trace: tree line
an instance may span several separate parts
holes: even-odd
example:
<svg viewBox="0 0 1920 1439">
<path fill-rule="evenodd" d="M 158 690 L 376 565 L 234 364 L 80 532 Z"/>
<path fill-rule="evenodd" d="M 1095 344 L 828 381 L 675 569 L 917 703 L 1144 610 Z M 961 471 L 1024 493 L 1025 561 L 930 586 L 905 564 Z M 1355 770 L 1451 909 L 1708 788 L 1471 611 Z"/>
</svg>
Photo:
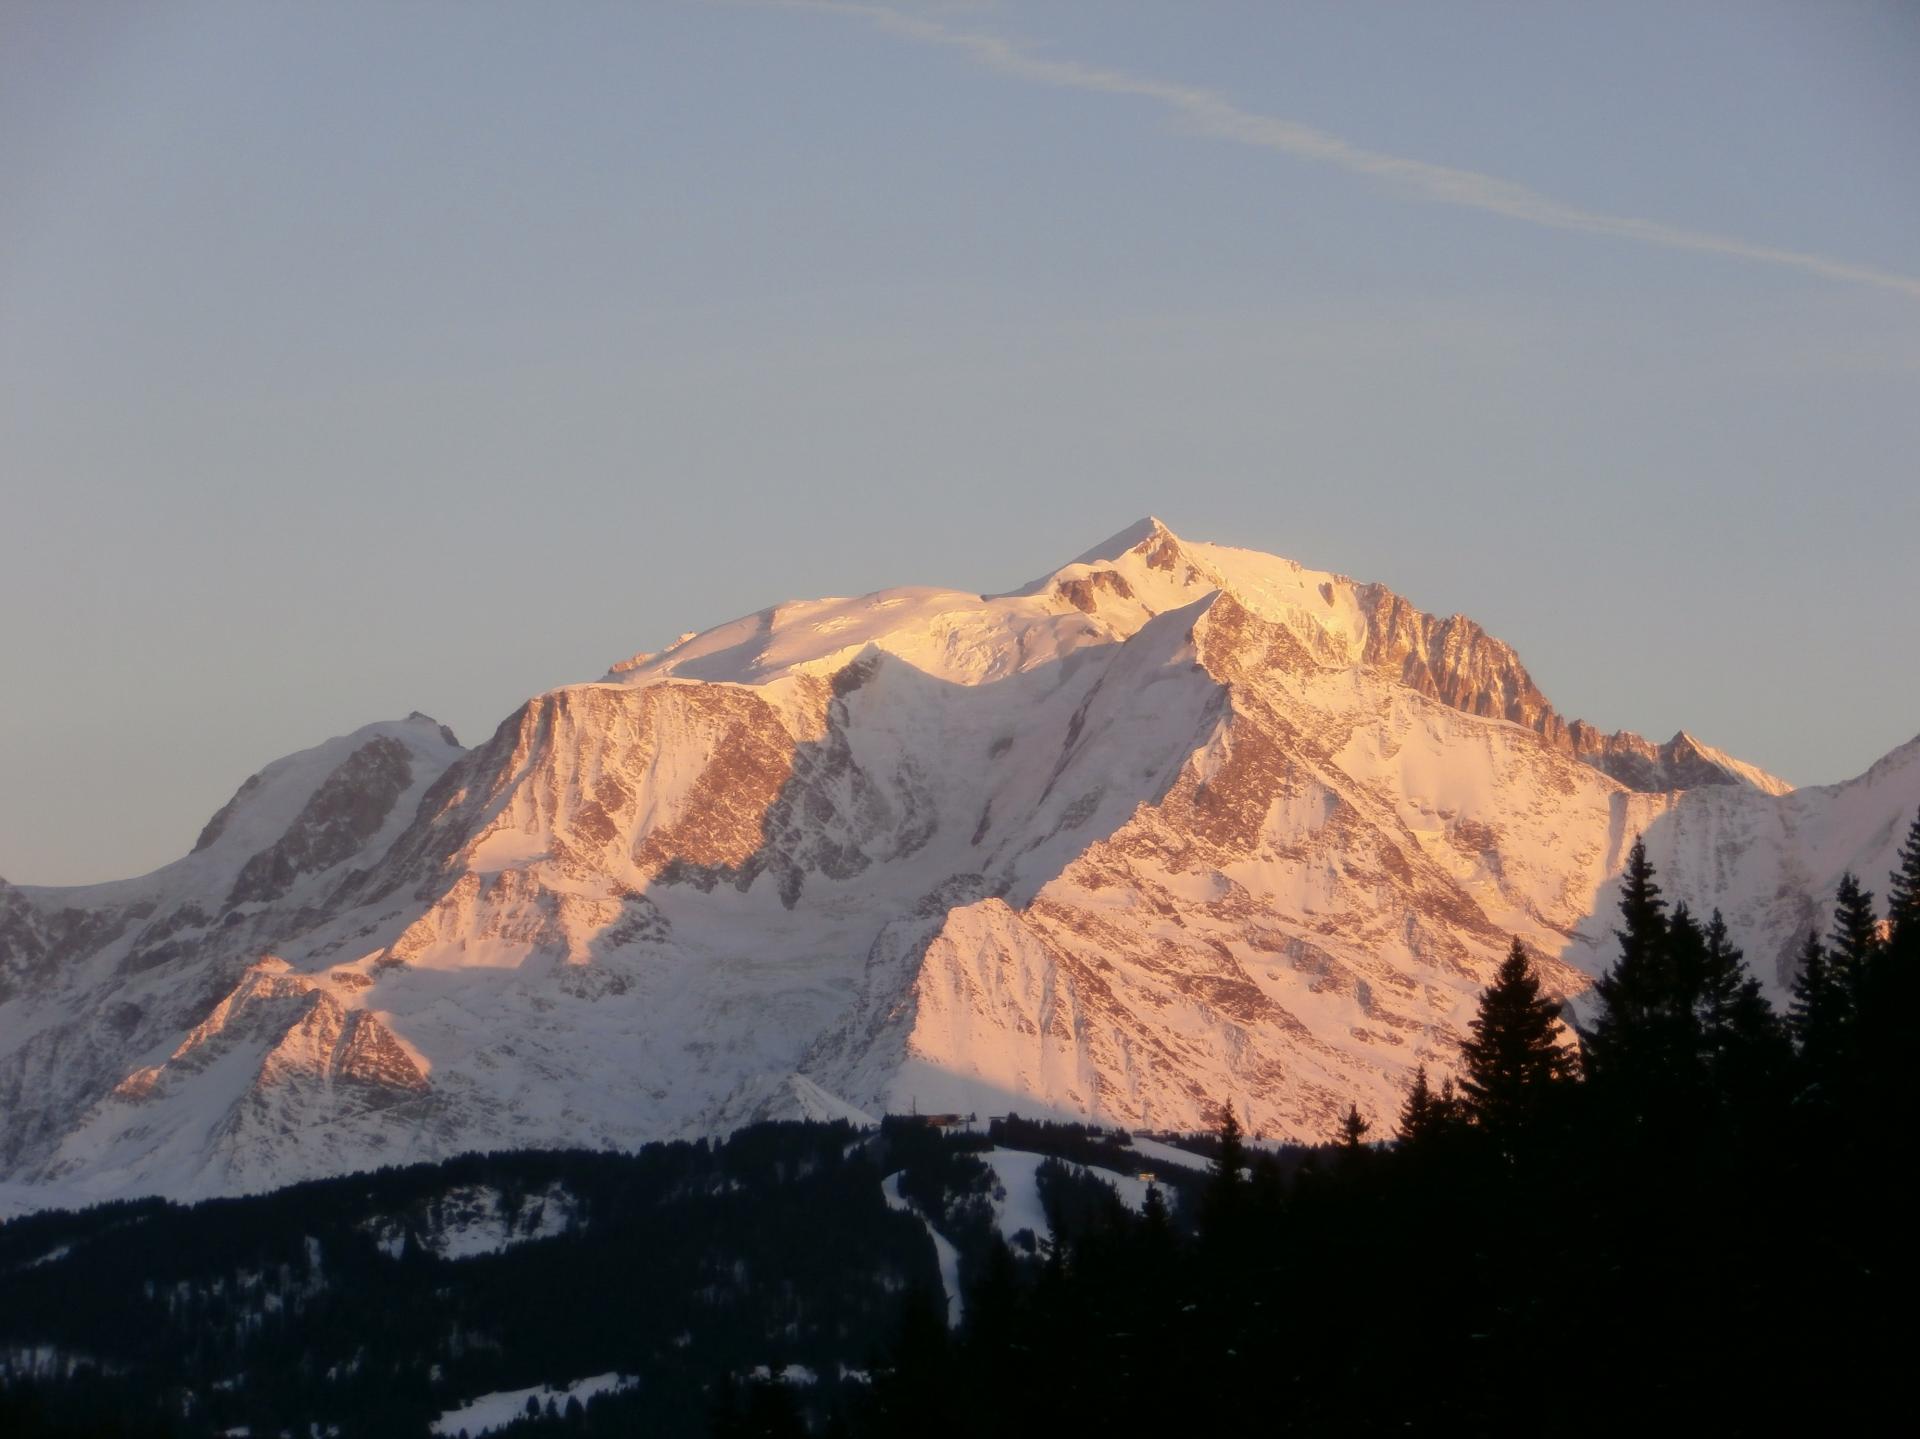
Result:
<svg viewBox="0 0 1920 1439">
<path fill-rule="evenodd" d="M 1138 1216 L 1111 1200 L 1057 1233 L 1037 1265 L 988 1257 L 957 1335 L 911 1306 L 875 1380 L 824 1427 L 838 1435 L 1013 1435 L 1112 1425 L 1140 1432 L 1219 1432 L 1242 1425 L 1309 1434 L 1615 1433 L 1638 1423 L 1709 1433 L 1882 1432 L 1913 1426 L 1905 1314 L 1916 1278 L 1907 1175 L 1913 1162 L 1915 1075 L 1902 1043 L 1920 970 L 1920 819 L 1915 820 L 1890 880 L 1884 917 L 1855 875 L 1840 881 L 1830 934 L 1806 936 L 1787 1014 L 1771 1008 L 1721 916 L 1667 903 L 1642 843 L 1634 844 L 1619 891 L 1618 953 L 1575 1023 L 1517 939 L 1481 998 L 1452 1075 L 1436 1087 L 1424 1068 L 1414 1074 L 1391 1145 L 1369 1143 L 1369 1123 L 1351 1107 L 1323 1148 L 1289 1174 L 1241 1135 L 1230 1104 L 1223 1105 L 1212 1172 L 1185 1227 L 1156 1194 Z M 777 1394 L 716 1413 L 716 1435 L 796 1435 L 806 1431 Z"/>
</svg>

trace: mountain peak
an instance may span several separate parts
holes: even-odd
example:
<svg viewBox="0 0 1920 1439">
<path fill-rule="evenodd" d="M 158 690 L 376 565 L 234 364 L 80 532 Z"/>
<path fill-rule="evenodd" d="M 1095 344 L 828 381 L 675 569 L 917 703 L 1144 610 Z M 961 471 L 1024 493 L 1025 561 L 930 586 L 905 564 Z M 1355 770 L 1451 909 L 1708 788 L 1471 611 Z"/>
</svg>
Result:
<svg viewBox="0 0 1920 1439">
<path fill-rule="evenodd" d="M 1669 894 L 1746 916 L 1738 939 L 1776 995 L 1840 868 L 1879 872 L 1920 799 L 1920 742 L 1855 784 L 1775 800 L 1780 784 L 1683 733 L 1662 744 L 1561 718 L 1507 646 L 1466 618 L 1429 615 L 1392 591 L 1256 551 L 1182 539 L 1149 516 L 1011 596 L 926 587 L 775 605 L 689 637 L 608 677 L 535 697 L 472 752 L 423 715 L 368 727 L 261 768 L 186 858 L 141 879 L 71 891 L 0 886 L 0 995 L 26 1041 L 1 1053 L 0 1182 L 87 1184 L 96 1198 L 147 1186 L 199 1194 L 462 1150 L 564 1145 L 620 1147 L 786 1114 L 1027 1109 L 1130 1125 L 1204 1127 L 1216 1095 L 1242 1095 L 1251 1128 L 1311 1139 L 1348 1109 L 1391 1115 L 1414 1064 L 1444 1065 L 1485 980 L 1518 935 L 1568 996 L 1609 961 L 1609 909 L 1627 835 L 1643 833 Z"/>
<path fill-rule="evenodd" d="M 1075 558 L 1069 565 L 1093 565 L 1117 560 L 1131 551 L 1149 545 L 1153 540 L 1163 539 L 1179 545 L 1179 538 L 1157 517 L 1149 515 L 1124 528 Z"/>
<path fill-rule="evenodd" d="M 825 678 L 869 651 L 890 654 L 939 679 L 971 685 L 1007 677 L 1084 647 L 1128 640 L 1157 617 L 1225 592 L 1260 619 L 1283 626 L 1322 667 L 1381 671 L 1431 699 L 1477 716 L 1520 724 L 1633 789 L 1654 792 L 1730 782 L 1780 794 L 1792 786 L 1682 734 L 1663 747 L 1631 734 L 1609 735 L 1555 711 L 1512 649 L 1463 614 L 1444 619 L 1428 614 L 1382 584 L 1361 583 L 1262 552 L 1184 540 L 1151 514 L 1122 529 L 1059 568 L 1012 592 L 988 595 L 930 588 L 899 588 L 853 598 L 789 602 L 679 640 L 661 652 L 644 652 L 613 666 L 605 681 L 639 686 L 671 679 L 763 685 L 796 674 Z"/>
</svg>

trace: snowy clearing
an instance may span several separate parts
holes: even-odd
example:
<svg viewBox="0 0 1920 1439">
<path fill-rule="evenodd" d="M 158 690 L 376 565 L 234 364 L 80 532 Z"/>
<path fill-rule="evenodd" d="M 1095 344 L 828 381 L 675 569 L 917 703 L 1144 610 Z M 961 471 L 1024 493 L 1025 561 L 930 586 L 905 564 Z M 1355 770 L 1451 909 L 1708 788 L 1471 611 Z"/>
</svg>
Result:
<svg viewBox="0 0 1920 1439">
<path fill-rule="evenodd" d="M 491 1430 L 501 1428 L 526 1414 L 528 1399 L 533 1399 L 543 1413 L 550 1399 L 557 1410 L 564 1411 L 569 1398 L 578 1398 L 583 1405 L 596 1395 L 621 1391 L 637 1384 L 637 1379 L 611 1373 L 580 1379 L 558 1386 L 545 1385 L 510 1391 L 501 1391 L 480 1396 L 455 1409 L 444 1412 L 430 1424 L 431 1433 L 453 1437 L 464 1430 L 474 1439 Z"/>
<path fill-rule="evenodd" d="M 888 1175 L 882 1184 L 883 1193 L 890 1208 L 913 1214 L 919 1218 L 933 1242 L 946 1303 L 946 1315 L 949 1327 L 957 1327 L 964 1319 L 964 1302 L 958 1273 L 958 1253 L 953 1244 L 935 1229 L 930 1219 L 911 1201 L 902 1194 L 899 1187 L 900 1173 Z"/>
</svg>

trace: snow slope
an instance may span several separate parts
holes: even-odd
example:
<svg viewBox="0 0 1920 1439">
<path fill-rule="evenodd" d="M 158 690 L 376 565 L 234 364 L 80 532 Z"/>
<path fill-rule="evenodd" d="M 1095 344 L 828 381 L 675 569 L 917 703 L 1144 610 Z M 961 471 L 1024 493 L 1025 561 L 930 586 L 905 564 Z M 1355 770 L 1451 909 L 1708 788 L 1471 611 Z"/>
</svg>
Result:
<svg viewBox="0 0 1920 1439">
<path fill-rule="evenodd" d="M 633 1386 L 638 1381 L 616 1374 L 604 1374 L 575 1380 L 558 1386 L 541 1385 L 519 1390 L 500 1391 L 479 1396 L 438 1416 L 428 1427 L 434 1435 L 455 1436 L 464 1431 L 474 1439 L 526 1417 L 528 1400 L 532 1399 L 543 1413 L 550 1401 L 558 1412 L 564 1413 L 568 1400 L 577 1399 L 583 1405 L 597 1395 L 617 1392 Z"/>
<path fill-rule="evenodd" d="M 900 1190 L 900 1174 L 896 1173 L 886 1177 L 882 1185 L 883 1197 L 890 1208 L 913 1215 L 921 1221 L 933 1245 L 944 1295 L 946 1319 L 949 1327 L 956 1327 L 963 1322 L 965 1299 L 959 1276 L 959 1254 L 952 1242 L 935 1227 L 930 1218 Z"/>
<path fill-rule="evenodd" d="M 1796 791 L 1694 739 L 1606 735 L 1556 713 L 1509 648 L 1465 618 L 1428 616 L 1388 590 L 1246 551 L 1188 543 L 1146 520 L 1019 591 L 992 597 L 924 587 L 776 606 L 530 700 L 472 751 L 424 716 L 362 730 L 271 766 L 242 788 L 187 858 L 141 879 L 68 891 L 0 886 L 0 1192 L 13 1204 L 154 1192 L 196 1197 L 479 1148 L 633 1145 L 773 1117 L 855 1118 L 901 1110 L 1047 1114 L 1152 1128 L 1204 1128 L 1227 1097 L 1268 1137 L 1321 1137 L 1349 1102 L 1385 1122 L 1416 1063 L 1444 1072 L 1481 986 L 1516 933 L 1539 955 L 1555 988 L 1576 997 L 1609 959 L 1612 886 L 1633 836 L 1643 832 L 1670 895 L 1719 904 L 1775 994 L 1843 869 L 1880 879 L 1920 801 L 1920 740 L 1845 785 Z"/>
</svg>

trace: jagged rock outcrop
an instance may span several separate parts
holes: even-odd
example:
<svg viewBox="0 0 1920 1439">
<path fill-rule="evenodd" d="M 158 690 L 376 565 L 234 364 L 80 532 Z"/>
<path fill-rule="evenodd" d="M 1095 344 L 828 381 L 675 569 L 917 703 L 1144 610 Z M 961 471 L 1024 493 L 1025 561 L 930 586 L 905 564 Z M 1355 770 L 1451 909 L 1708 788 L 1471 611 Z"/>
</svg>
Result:
<svg viewBox="0 0 1920 1439">
<path fill-rule="evenodd" d="M 423 715 L 359 732 L 261 771 L 208 825 L 192 855 L 144 879 L 71 891 L 0 885 L 0 1190 L 25 1203 L 139 1192 L 214 1193 L 461 1149 L 560 1144 L 625 1145 L 776 1115 L 939 1109 L 1049 1111 L 1131 1124 L 1201 1126 L 1228 1096 L 1258 1132 L 1318 1136 L 1349 1102 L 1384 1121 L 1416 1063 L 1445 1071 L 1480 988 L 1517 933 L 1571 998 L 1611 955 L 1612 883 L 1632 836 L 1644 832 L 1670 894 L 1720 904 L 1775 994 L 1841 870 L 1880 871 L 1920 800 L 1920 740 L 1848 785 L 1796 791 L 1682 733 L 1662 746 L 1561 718 L 1508 647 L 1462 616 L 1438 620 L 1385 589 L 1244 551 L 1188 543 L 1148 520 L 1013 595 L 918 589 L 778 606 L 616 665 L 604 679 L 533 698 L 471 752 Z"/>
</svg>

